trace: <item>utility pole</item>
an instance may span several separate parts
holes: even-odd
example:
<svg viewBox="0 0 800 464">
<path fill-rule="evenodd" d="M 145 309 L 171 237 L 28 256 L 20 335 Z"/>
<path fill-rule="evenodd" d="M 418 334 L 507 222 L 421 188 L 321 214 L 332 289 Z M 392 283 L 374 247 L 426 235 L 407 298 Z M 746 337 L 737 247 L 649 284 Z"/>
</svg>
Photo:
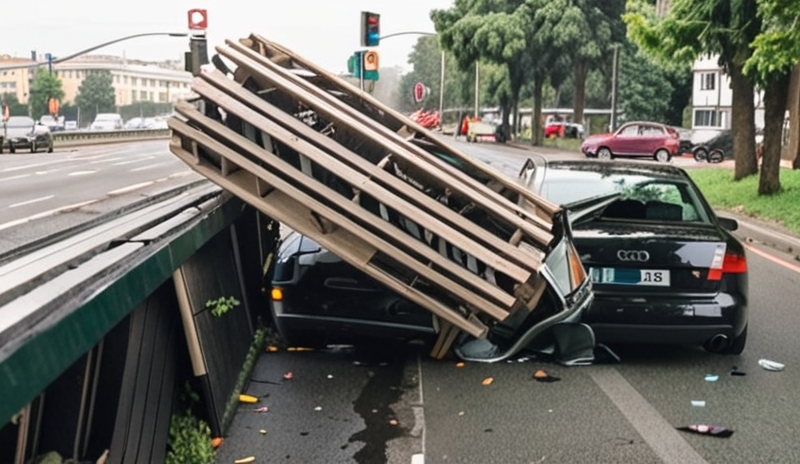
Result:
<svg viewBox="0 0 800 464">
<path fill-rule="evenodd" d="M 610 132 L 612 132 L 616 129 L 617 109 L 617 96 L 618 78 L 619 44 L 614 44 L 613 47 L 612 74 L 612 84 L 611 105 L 610 128 Z"/>
<path fill-rule="evenodd" d="M 475 92 L 474 115 L 477 117 L 481 116 L 479 114 L 479 63 L 480 62 L 476 61 L 475 74 Z"/>
<path fill-rule="evenodd" d="M 443 49 L 441 51 L 441 65 L 440 78 L 439 101 L 439 112 L 440 118 L 443 117 L 444 90 L 445 63 L 445 53 Z"/>
</svg>

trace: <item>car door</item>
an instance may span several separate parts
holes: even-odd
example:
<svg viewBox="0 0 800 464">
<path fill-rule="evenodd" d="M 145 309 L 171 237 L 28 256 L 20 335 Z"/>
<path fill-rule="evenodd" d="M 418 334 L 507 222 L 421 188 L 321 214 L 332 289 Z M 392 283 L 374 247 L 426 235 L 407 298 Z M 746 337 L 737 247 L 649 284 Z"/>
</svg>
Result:
<svg viewBox="0 0 800 464">
<path fill-rule="evenodd" d="M 650 156 L 660 147 L 664 146 L 664 142 L 667 135 L 664 129 L 660 126 L 649 124 L 642 124 L 640 127 L 640 137 L 638 137 L 638 144 L 631 149 L 636 152 L 636 154 L 644 156 Z"/>
<path fill-rule="evenodd" d="M 622 126 L 617 132 L 616 136 L 614 137 L 610 148 L 615 155 L 629 155 L 636 152 L 634 151 L 639 143 L 639 137 L 640 126 L 636 123 L 629 123 Z"/>
</svg>

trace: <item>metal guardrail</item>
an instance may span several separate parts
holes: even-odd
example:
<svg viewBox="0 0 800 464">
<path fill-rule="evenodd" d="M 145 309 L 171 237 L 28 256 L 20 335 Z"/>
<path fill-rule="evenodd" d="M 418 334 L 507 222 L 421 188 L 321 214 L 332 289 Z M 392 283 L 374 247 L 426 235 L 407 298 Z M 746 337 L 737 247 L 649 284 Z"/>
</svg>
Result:
<svg viewBox="0 0 800 464">
<path fill-rule="evenodd" d="M 170 135 L 170 129 L 148 129 L 128 130 L 124 130 L 101 131 L 61 131 L 53 133 L 54 144 L 56 148 L 72 146 L 90 145 L 108 143 L 118 143 L 131 141 L 161 139 L 167 139 Z"/>
</svg>

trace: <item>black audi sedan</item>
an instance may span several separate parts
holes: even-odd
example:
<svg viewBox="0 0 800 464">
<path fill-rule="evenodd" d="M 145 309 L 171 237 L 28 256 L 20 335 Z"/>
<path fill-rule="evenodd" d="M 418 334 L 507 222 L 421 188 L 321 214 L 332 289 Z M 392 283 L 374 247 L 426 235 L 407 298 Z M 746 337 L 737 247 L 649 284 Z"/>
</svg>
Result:
<svg viewBox="0 0 800 464">
<path fill-rule="evenodd" d="M 594 302 L 581 319 L 593 328 L 599 342 L 702 344 L 708 351 L 732 354 L 740 354 L 746 345 L 748 316 L 748 279 L 745 247 L 731 234 L 738 226 L 734 219 L 718 217 L 685 171 L 675 166 L 638 163 L 611 163 L 600 161 L 547 161 L 533 157 L 522 169 L 519 177 L 529 179 L 530 186 L 546 198 L 567 208 L 570 212 L 574 240 L 582 261 L 593 281 Z"/>
</svg>

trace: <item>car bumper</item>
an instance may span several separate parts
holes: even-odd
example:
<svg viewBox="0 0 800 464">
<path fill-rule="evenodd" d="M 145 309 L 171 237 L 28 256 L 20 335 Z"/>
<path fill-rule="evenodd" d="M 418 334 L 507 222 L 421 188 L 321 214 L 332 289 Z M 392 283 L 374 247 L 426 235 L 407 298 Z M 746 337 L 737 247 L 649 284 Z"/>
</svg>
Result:
<svg viewBox="0 0 800 464">
<path fill-rule="evenodd" d="M 583 315 L 582 322 L 587 323 L 594 331 L 598 341 L 612 343 L 700 344 L 714 336 L 721 334 L 733 339 L 740 335 L 746 325 L 748 316 L 746 298 L 740 294 L 719 293 L 713 298 L 638 298 L 596 295 L 593 304 Z"/>
<path fill-rule="evenodd" d="M 31 138 L 11 138 L 7 140 L 7 145 L 12 146 L 12 145 L 16 148 L 28 148 L 31 146 L 33 139 Z"/>
</svg>

